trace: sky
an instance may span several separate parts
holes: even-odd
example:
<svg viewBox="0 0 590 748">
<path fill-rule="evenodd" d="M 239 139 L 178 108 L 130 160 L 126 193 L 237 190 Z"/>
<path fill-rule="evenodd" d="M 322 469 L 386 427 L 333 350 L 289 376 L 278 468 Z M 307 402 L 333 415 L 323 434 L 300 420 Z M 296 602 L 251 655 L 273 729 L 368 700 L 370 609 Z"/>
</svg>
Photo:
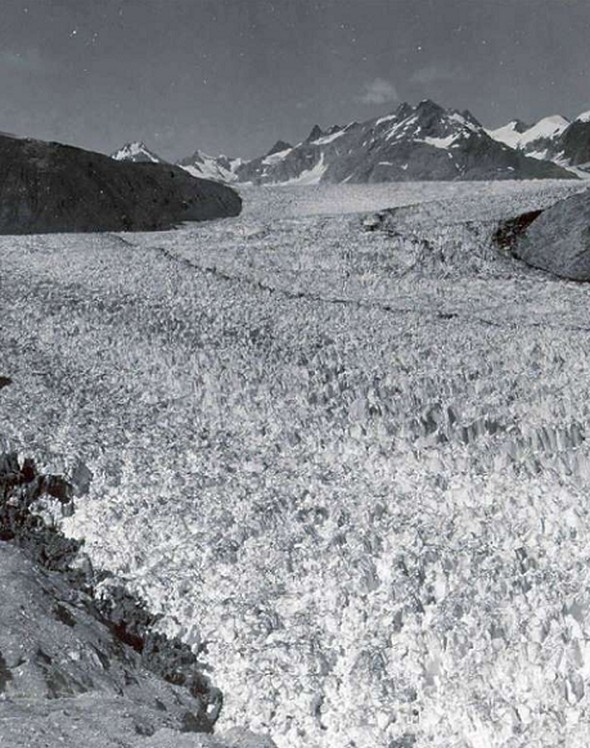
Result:
<svg viewBox="0 0 590 748">
<path fill-rule="evenodd" d="M 198 148 L 208 153 L 252 157 L 266 152 L 278 138 L 294 143 L 303 140 L 316 122 L 322 127 L 366 120 L 394 110 L 402 102 L 431 98 L 445 106 L 470 110 L 485 126 L 496 127 L 516 117 L 531 123 L 545 115 L 559 113 L 571 118 L 590 109 L 590 0 L 0 0 L 0 131 L 61 142 L 109 153 L 127 141 L 140 140 L 167 159 L 182 158 Z"/>
</svg>

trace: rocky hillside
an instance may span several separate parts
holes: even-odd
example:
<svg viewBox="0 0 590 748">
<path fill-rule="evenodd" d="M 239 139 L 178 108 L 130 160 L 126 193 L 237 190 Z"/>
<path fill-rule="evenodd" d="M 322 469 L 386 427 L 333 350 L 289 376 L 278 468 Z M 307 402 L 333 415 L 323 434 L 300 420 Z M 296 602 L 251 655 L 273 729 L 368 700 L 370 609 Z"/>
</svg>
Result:
<svg viewBox="0 0 590 748">
<path fill-rule="evenodd" d="M 236 215 L 241 211 L 241 199 L 232 189 L 213 182 L 195 179 L 178 167 L 163 164 L 119 162 L 104 155 L 60 144 L 0 136 L 0 165 L 2 172 L 0 187 L 0 234 L 151 230 L 167 228 L 184 221 L 196 221 Z"/>
<path fill-rule="evenodd" d="M 156 631 L 157 620 L 142 603 L 107 576 L 93 569 L 88 559 L 80 553 L 81 542 L 65 538 L 44 516 L 73 512 L 73 493 L 85 491 L 91 475 L 85 466 L 78 464 L 71 483 L 60 476 L 41 474 L 30 459 L 21 463 L 13 453 L 0 456 L 0 586 L 3 595 L 0 610 L 0 743 L 17 748 L 40 748 L 50 745 L 95 748 L 145 746 L 146 738 L 153 735 L 159 748 L 183 745 L 183 733 L 210 734 L 222 708 L 222 695 L 202 672 L 203 665 L 187 645 Z M 247 744 L 262 748 L 273 744 L 269 740 L 238 733 L 225 739 L 192 738 L 186 745 L 225 748 Z M 11 380 L 3 378 L 4 386 L 9 386 Z"/>
</svg>

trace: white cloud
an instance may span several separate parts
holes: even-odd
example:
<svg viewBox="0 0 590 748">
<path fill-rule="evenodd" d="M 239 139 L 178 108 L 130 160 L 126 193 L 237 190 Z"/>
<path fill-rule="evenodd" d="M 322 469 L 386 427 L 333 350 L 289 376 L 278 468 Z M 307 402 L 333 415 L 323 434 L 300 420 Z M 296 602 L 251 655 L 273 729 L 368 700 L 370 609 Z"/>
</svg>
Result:
<svg viewBox="0 0 590 748">
<path fill-rule="evenodd" d="M 387 80 L 382 78 L 376 78 L 364 86 L 364 92 L 361 97 L 361 101 L 367 104 L 384 104 L 398 101 L 399 97 L 394 84 Z"/>
</svg>

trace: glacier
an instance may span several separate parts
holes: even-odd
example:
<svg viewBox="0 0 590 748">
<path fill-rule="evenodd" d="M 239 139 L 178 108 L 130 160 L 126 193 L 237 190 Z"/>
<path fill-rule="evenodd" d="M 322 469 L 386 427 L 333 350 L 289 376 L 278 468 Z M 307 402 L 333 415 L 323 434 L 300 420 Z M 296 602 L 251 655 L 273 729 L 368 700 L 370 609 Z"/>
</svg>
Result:
<svg viewBox="0 0 590 748">
<path fill-rule="evenodd" d="M 280 748 L 468 747 L 585 748 L 590 707 L 590 522 L 586 498 L 590 484 L 590 450 L 586 430 L 590 414 L 589 287 L 546 275 L 490 248 L 494 223 L 582 190 L 584 182 L 546 181 L 239 187 L 245 206 L 241 216 L 159 233 L 0 237 L 2 373 L 14 382 L 2 392 L 0 447 L 32 456 L 49 471 L 66 472 L 81 459 L 96 477 L 63 530 L 84 540 L 95 563 L 112 571 L 163 616 L 165 631 L 205 644 L 214 679 L 226 696 L 220 729 L 246 724 L 256 732 L 269 733 Z"/>
</svg>

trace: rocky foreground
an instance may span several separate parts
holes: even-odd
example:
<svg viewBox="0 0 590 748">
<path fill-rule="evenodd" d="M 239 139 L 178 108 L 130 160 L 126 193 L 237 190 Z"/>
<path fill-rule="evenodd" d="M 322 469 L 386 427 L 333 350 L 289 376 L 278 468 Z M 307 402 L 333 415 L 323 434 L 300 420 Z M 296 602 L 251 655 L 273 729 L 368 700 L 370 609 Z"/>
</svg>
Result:
<svg viewBox="0 0 590 748">
<path fill-rule="evenodd" d="M 98 574 L 80 553 L 81 543 L 67 538 L 33 509 L 69 514 L 73 509 L 73 494 L 86 488 L 90 475 L 84 465 L 77 466 L 72 484 L 59 476 L 41 474 L 30 459 L 20 464 L 15 454 L 0 455 L 0 587 L 3 593 L 0 608 L 0 744 L 38 748 L 57 745 L 102 748 L 142 745 L 198 747 L 261 746 L 273 744 L 242 732 L 221 740 L 209 736 L 222 707 L 222 695 L 202 672 L 202 665 L 188 646 L 155 631 L 157 620 L 140 601 L 127 593 L 104 574 Z"/>
<path fill-rule="evenodd" d="M 2 174 L 0 185 L 0 234 L 152 230 L 169 228 L 183 221 L 197 221 L 237 215 L 241 209 L 241 200 L 235 191 L 223 185 L 192 177 L 184 170 L 166 164 L 119 162 L 103 155 L 60 144 L 0 136 L 0 167 Z"/>
</svg>

